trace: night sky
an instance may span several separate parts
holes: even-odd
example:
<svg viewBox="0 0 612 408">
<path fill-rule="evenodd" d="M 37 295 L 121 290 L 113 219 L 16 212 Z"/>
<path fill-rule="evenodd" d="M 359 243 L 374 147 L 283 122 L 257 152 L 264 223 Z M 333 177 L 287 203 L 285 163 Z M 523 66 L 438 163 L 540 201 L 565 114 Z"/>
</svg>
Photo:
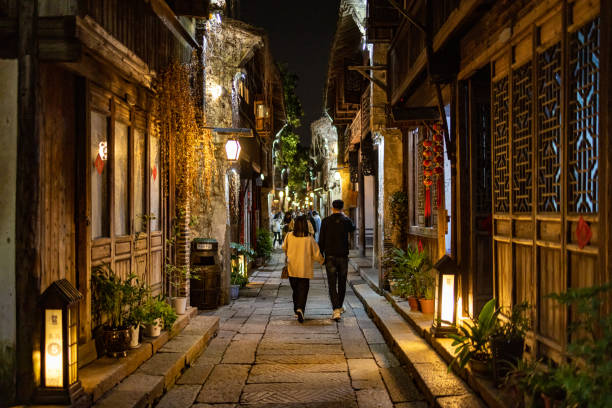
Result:
<svg viewBox="0 0 612 408">
<path fill-rule="evenodd" d="M 331 43 L 336 26 L 339 0 L 241 0 L 240 5 L 241 20 L 253 25 L 267 30 L 273 55 L 276 61 L 288 63 L 290 70 L 300 76 L 297 92 L 303 106 L 304 114 L 299 132 L 303 143 L 310 144 L 310 123 L 320 118 L 323 112 L 323 96 Z"/>
</svg>

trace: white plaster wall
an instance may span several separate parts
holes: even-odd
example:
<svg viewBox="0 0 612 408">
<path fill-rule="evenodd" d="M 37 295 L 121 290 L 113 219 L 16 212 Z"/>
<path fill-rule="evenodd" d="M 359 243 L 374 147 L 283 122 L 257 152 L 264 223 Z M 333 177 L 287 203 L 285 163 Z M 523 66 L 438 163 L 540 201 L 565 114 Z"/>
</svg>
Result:
<svg viewBox="0 0 612 408">
<path fill-rule="evenodd" d="M 15 273 L 15 234 L 16 200 L 16 181 L 18 116 L 17 111 L 18 65 L 17 60 L 0 60 L 0 83 L 4 85 L 0 95 L 0 366 L 12 365 L 13 351 L 15 346 L 16 330 Z"/>
</svg>

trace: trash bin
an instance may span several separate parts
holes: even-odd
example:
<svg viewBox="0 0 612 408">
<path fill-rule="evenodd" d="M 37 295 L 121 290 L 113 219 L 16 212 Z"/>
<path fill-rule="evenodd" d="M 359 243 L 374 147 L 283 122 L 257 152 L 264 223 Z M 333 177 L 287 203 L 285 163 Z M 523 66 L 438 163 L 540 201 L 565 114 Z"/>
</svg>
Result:
<svg viewBox="0 0 612 408">
<path fill-rule="evenodd" d="M 215 239 L 207 238 L 194 238 L 191 244 L 191 266 L 192 274 L 198 276 L 198 279 L 190 279 L 190 305 L 202 309 L 212 309 L 218 307 L 220 292 L 220 272 L 221 270 L 218 259 L 218 244 Z"/>
</svg>

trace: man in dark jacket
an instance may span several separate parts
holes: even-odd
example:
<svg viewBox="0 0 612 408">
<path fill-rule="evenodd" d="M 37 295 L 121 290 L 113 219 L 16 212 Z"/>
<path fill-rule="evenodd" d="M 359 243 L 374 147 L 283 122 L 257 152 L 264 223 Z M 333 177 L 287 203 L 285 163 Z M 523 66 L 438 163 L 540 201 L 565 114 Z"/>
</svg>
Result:
<svg viewBox="0 0 612 408">
<path fill-rule="evenodd" d="M 322 220 L 319 236 L 319 244 L 320 250 L 325 258 L 325 263 L 328 280 L 329 294 L 333 309 L 332 319 L 339 320 L 345 309 L 342 307 L 345 296 L 348 266 L 349 244 L 349 234 L 356 230 L 352 221 L 343 214 L 344 201 L 340 200 L 335 200 L 332 204 L 332 210 L 333 214 Z"/>
</svg>

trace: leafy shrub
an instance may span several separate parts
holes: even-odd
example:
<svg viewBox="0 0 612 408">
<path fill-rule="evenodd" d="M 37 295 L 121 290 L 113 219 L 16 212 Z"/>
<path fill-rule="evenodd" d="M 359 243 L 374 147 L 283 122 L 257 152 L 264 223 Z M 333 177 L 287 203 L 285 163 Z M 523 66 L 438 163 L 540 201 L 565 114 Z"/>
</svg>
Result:
<svg viewBox="0 0 612 408">
<path fill-rule="evenodd" d="M 271 232 L 266 228 L 261 228 L 257 230 L 257 248 L 256 252 L 257 256 L 265 259 L 269 258 L 272 252 L 273 248 L 273 241 Z"/>
</svg>

